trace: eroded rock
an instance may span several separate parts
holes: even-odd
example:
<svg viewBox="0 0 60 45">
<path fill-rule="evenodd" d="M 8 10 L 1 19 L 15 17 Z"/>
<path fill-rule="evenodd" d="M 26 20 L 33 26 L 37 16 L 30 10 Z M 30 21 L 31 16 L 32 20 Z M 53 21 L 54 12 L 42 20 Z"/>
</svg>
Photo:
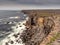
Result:
<svg viewBox="0 0 60 45">
<path fill-rule="evenodd" d="M 32 18 L 27 21 L 29 24 L 27 25 L 32 27 L 30 27 L 22 33 L 21 37 L 22 37 L 23 42 L 27 45 L 40 45 L 40 44 L 47 35 L 48 37 L 48 35 L 51 31 L 54 25 L 54 20 L 50 19 L 49 16 L 45 17 L 41 16 L 42 17 L 35 16 L 35 17 L 34 19 L 34 15 Z M 51 18 L 52 18 L 52 17 L 51 16 Z M 26 23 L 26 24 L 27 24 L 28 23 Z"/>
</svg>

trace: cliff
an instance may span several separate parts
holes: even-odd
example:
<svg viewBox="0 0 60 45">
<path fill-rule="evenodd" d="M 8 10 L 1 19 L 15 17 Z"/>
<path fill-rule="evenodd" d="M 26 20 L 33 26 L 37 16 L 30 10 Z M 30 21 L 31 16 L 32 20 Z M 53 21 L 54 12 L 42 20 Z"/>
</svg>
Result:
<svg viewBox="0 0 60 45">
<path fill-rule="evenodd" d="M 60 15 L 60 10 L 22 10 L 22 11 L 24 14 L 27 14 L 29 18 L 26 24 L 30 27 L 28 28 L 27 33 L 29 31 L 28 36 L 26 36 L 27 38 L 30 37 L 31 38 L 26 40 L 26 42 L 25 41 L 26 45 L 43 45 L 41 44 L 43 41 L 44 45 L 47 45 L 44 43 L 44 40 L 46 37 L 48 37 L 47 41 L 48 40 L 48 42 L 46 41 L 47 44 L 50 40 L 49 38 L 50 38 L 49 35 L 52 37 L 53 37 L 53 35 L 50 35 L 50 33 L 53 34 L 53 31 L 55 33 L 59 31 L 58 27 L 60 27 L 59 24 L 60 21 L 59 20 L 60 20 L 60 16 L 59 16 Z M 31 33 L 32 36 L 30 36 L 30 33 Z M 58 24 L 58 27 L 57 26 L 56 24 Z M 56 31 L 56 30 L 58 30 Z M 32 31 L 30 32 L 30 31 Z M 56 28 L 57 27 L 57 28 Z M 55 28 L 56 28 L 56 29 Z M 54 31 L 55 31 L 55 32 Z M 51 32 L 52 32 L 52 33 Z M 25 38 L 26 39 L 26 38 Z M 49 40 L 48 39 L 49 39 Z"/>
</svg>

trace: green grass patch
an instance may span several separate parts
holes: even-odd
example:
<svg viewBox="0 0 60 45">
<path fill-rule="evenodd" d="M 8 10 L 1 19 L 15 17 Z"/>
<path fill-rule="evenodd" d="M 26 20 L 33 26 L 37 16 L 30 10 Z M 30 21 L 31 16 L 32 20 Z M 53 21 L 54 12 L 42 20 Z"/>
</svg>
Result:
<svg viewBox="0 0 60 45">
<path fill-rule="evenodd" d="M 60 38 L 60 32 L 56 34 L 50 39 L 50 42 L 45 45 L 52 45 L 50 44 L 56 40 L 56 39 Z"/>
</svg>

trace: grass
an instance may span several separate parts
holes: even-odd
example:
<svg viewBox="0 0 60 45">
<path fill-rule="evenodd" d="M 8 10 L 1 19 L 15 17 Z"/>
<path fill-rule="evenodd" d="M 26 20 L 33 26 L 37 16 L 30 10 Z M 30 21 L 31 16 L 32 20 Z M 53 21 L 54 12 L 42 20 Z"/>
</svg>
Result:
<svg viewBox="0 0 60 45">
<path fill-rule="evenodd" d="M 56 34 L 50 39 L 50 42 L 45 45 L 52 45 L 50 44 L 56 40 L 56 39 L 60 38 L 60 32 Z"/>
</svg>

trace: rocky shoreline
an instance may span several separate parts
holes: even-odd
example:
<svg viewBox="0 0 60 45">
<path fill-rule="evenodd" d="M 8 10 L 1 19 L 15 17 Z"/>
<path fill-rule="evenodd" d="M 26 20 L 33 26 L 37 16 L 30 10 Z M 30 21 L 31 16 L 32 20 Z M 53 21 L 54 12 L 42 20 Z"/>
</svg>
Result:
<svg viewBox="0 0 60 45">
<path fill-rule="evenodd" d="M 16 24 L 17 25 L 12 27 L 14 31 L 13 32 L 12 35 L 7 36 L 9 37 L 3 40 L 3 45 L 47 45 L 47 43 L 49 43 L 51 40 L 50 39 L 56 34 L 60 31 L 59 29 L 60 29 L 60 25 L 59 24 L 60 24 L 60 16 L 56 16 L 56 15 L 50 15 L 50 16 L 42 16 L 42 15 L 40 16 L 35 13 L 32 13 L 31 15 L 30 13 L 27 14 L 26 12 L 27 15 L 30 14 L 30 15 L 28 16 L 28 19 L 25 20 L 26 20 Z M 34 11 L 31 11 L 34 12 Z M 52 43 L 51 44 L 52 45 Z M 56 39 L 56 38 L 55 38 Z M 5 40 L 6 40 L 6 41 Z M 4 42 L 5 41 L 5 42 Z"/>
</svg>

